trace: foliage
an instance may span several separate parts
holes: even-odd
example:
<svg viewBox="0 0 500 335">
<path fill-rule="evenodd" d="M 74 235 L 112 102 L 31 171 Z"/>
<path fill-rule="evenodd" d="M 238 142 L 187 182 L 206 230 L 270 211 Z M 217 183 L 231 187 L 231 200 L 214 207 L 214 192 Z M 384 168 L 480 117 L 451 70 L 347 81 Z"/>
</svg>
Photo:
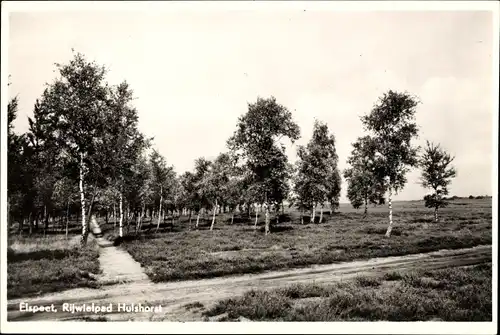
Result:
<svg viewBox="0 0 500 335">
<path fill-rule="evenodd" d="M 401 93 L 390 90 L 382 96 L 369 114 L 361 117 L 362 122 L 366 130 L 373 133 L 373 139 L 375 142 L 377 165 L 377 174 L 379 181 L 387 183 L 387 187 L 396 193 L 403 188 L 407 181 L 406 174 L 410 168 L 417 165 L 417 155 L 418 147 L 414 147 L 411 142 L 418 134 L 418 128 L 415 122 L 415 118 L 416 108 L 419 103 L 416 98 L 407 93 Z"/>
<path fill-rule="evenodd" d="M 353 207 L 357 209 L 364 205 L 366 214 L 368 204 L 370 203 L 375 205 L 384 203 L 384 192 L 385 194 L 384 184 L 377 179 L 376 170 L 377 172 L 377 160 L 375 156 L 376 150 L 376 144 L 372 137 L 366 136 L 357 139 L 353 145 L 353 149 L 350 156 L 347 161 L 350 167 L 344 171 L 344 176 L 348 182 L 347 196 Z"/>
<path fill-rule="evenodd" d="M 306 146 L 299 146 L 297 151 L 299 158 L 296 169 L 297 169 L 294 192 L 296 195 L 296 200 L 298 208 L 307 208 L 312 206 L 323 205 L 328 201 L 332 204 L 333 209 L 337 207 L 341 189 L 341 181 L 340 174 L 337 167 L 338 159 L 335 147 L 335 138 L 333 134 L 329 134 L 328 126 L 326 124 L 316 120 L 314 124 L 313 136 Z"/>
<path fill-rule="evenodd" d="M 421 181 L 421 185 L 425 188 L 430 188 L 435 192 L 424 197 L 426 207 L 437 209 L 445 207 L 449 204 L 444 198 L 449 193 L 448 188 L 452 178 L 456 177 L 456 172 L 455 168 L 451 166 L 454 158 L 437 144 L 437 145 L 428 141 L 425 143 L 427 145 L 422 156 L 419 161 L 419 165 L 422 170 Z"/>
<path fill-rule="evenodd" d="M 276 99 L 272 97 L 265 99 L 259 97 L 255 103 L 248 105 L 248 112 L 239 118 L 236 131 L 228 141 L 228 147 L 238 155 L 243 156 L 248 171 L 249 191 L 257 203 L 280 204 L 287 196 L 289 189 L 287 180 L 290 176 L 290 167 L 287 161 L 284 145 L 280 144 L 279 140 L 284 137 L 289 139 L 293 142 L 299 138 L 300 134 L 299 126 L 293 121 L 291 112 L 285 107 L 277 103 Z"/>
</svg>

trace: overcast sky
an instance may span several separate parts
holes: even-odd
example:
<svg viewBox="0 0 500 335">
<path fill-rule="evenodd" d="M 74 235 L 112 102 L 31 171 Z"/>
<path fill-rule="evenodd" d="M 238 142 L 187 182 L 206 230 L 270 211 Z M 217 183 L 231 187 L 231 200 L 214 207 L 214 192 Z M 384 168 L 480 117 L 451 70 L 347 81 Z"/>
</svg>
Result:
<svg viewBox="0 0 500 335">
<path fill-rule="evenodd" d="M 290 110 L 301 129 L 302 138 L 297 144 L 305 144 L 311 137 L 314 118 L 325 121 L 336 137 L 341 170 L 345 169 L 352 142 L 364 134 L 359 117 L 368 112 L 381 94 L 389 89 L 409 92 L 418 96 L 422 103 L 418 108 L 417 121 L 421 128 L 418 144 L 424 144 L 426 139 L 437 142 L 454 155 L 458 174 L 451 186 L 451 194 L 462 196 L 492 193 L 492 70 L 493 27 L 491 12 L 343 12 L 292 9 L 276 11 L 162 12 L 13 13 L 10 18 L 8 69 L 11 76 L 10 96 L 19 95 L 19 117 L 15 124 L 18 132 L 26 131 L 35 100 L 41 95 L 45 83 L 55 79 L 54 62 L 66 62 L 72 57 L 71 48 L 83 53 L 90 59 L 109 67 L 108 82 L 114 85 L 126 79 L 135 93 L 141 131 L 155 138 L 154 145 L 179 174 L 192 169 L 197 156 L 213 157 L 225 149 L 225 141 L 235 131 L 237 118 L 247 111 L 247 102 L 254 102 L 258 96 L 267 97 L 273 95 Z M 421 199 L 426 192 L 418 183 L 418 170 L 408 174 L 409 182 L 396 200 Z M 291 162 L 296 160 L 296 146 L 289 145 L 288 152 Z M 346 185 L 344 181 L 341 201 L 345 201 Z"/>
</svg>

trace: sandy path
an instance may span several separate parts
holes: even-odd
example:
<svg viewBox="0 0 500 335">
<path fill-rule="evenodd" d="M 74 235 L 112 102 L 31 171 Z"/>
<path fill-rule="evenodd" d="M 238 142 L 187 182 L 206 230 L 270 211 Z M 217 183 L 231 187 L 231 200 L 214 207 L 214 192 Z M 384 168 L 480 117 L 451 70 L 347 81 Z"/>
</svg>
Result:
<svg viewBox="0 0 500 335">
<path fill-rule="evenodd" d="M 149 278 L 144 272 L 140 264 L 132 258 L 130 254 L 123 249 L 113 246 L 111 242 L 101 238 L 97 238 L 97 242 L 100 247 L 99 256 L 99 262 L 102 273 L 99 280 L 104 283 L 108 282 L 123 283 L 141 281 L 149 282 Z"/>
<path fill-rule="evenodd" d="M 443 250 L 429 253 L 392 257 L 376 258 L 367 260 L 309 267 L 305 268 L 270 272 L 260 274 L 218 278 L 203 280 L 162 283 L 155 284 L 142 279 L 120 285 L 106 286 L 101 289 L 76 289 L 29 299 L 17 299 L 8 301 L 8 321 L 68 320 L 77 319 L 86 316 L 97 316 L 98 314 L 82 312 L 74 314 L 62 311 L 63 303 L 107 305 L 113 303 L 113 312 L 101 314 L 111 321 L 125 320 L 146 321 L 198 321 L 202 318 L 199 312 L 186 310 L 185 305 L 189 303 L 200 302 L 208 307 L 220 299 L 240 295 L 251 289 L 269 289 L 297 283 L 327 283 L 351 278 L 360 275 L 374 275 L 393 270 L 402 271 L 410 271 L 414 269 L 435 269 L 471 265 L 491 262 L 493 248 L 489 245 L 457 250 Z M 118 311 L 118 303 L 152 305 L 162 304 L 162 311 L 154 313 L 130 313 Z M 58 312 L 20 312 L 19 307 L 20 302 L 45 305 L 54 304 Z"/>
</svg>

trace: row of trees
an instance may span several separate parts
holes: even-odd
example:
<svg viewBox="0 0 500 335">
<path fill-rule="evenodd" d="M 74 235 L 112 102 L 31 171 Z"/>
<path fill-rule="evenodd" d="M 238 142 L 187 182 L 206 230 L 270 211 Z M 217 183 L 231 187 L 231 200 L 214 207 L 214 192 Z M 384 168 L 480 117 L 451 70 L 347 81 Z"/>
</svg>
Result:
<svg viewBox="0 0 500 335">
<path fill-rule="evenodd" d="M 42 221 L 45 232 L 51 223 L 65 224 L 67 233 L 70 214 L 76 214 L 82 226 L 82 244 L 86 243 L 88 232 L 88 220 L 93 210 L 119 221 L 119 234 L 123 237 L 123 229 L 134 222 L 136 232 L 140 230 L 146 216 L 155 221 L 157 231 L 167 213 L 189 215 L 189 223 L 195 216 L 197 228 L 201 213 L 212 211 L 211 231 L 214 227 L 217 211 L 222 209 L 233 213 L 237 210 L 249 214 L 253 207 L 256 228 L 259 210 L 265 212 L 265 234 L 270 233 L 270 214 L 283 209 L 285 200 L 302 211 L 311 211 L 311 221 L 315 221 L 316 211 L 320 209 L 319 222 L 323 221 L 323 209 L 328 203 L 334 211 L 338 206 L 341 186 L 335 138 L 326 124 L 318 120 L 314 122 L 313 136 L 307 145 L 298 146 L 298 160 L 294 166 L 288 162 L 283 140 L 294 142 L 300 138 L 300 127 L 294 122 L 291 112 L 273 97 L 248 104 L 248 111 L 238 119 L 236 130 L 227 142 L 228 151 L 211 160 L 201 157 L 196 159 L 194 170 L 179 175 L 152 146 L 153 139 L 139 132 L 137 111 L 133 106 L 133 92 L 126 82 L 111 87 L 106 81 L 106 68 L 88 61 L 79 53 L 67 64 L 56 64 L 59 74 L 35 103 L 33 117 L 29 119 L 29 130 L 23 134 L 16 134 L 12 126 L 17 114 L 18 97 L 11 100 L 8 107 L 8 200 L 9 222 L 20 222 L 20 232 L 27 223 L 30 231 Z M 350 168 L 343 172 L 348 184 L 347 195 L 355 208 L 365 205 L 365 214 L 369 203 L 383 204 L 388 193 L 389 213 L 388 237 L 392 228 L 392 195 L 402 189 L 406 182 L 405 173 L 418 164 L 423 167 L 423 185 L 434 189 L 434 194 L 426 197 L 426 203 L 437 208 L 445 204 L 442 196 L 447 194 L 447 185 L 456 172 L 449 165 L 453 159 L 437 146 L 430 144 L 421 159 L 417 159 L 417 148 L 410 144 L 418 132 L 414 119 L 417 103 L 409 94 L 389 91 L 362 120 L 365 130 L 372 134 L 359 138 L 353 145 L 353 151 L 348 160 Z"/>
<path fill-rule="evenodd" d="M 287 138 L 293 142 L 300 137 L 300 130 L 288 109 L 276 102 L 274 96 L 268 99 L 258 98 L 256 102 L 248 105 L 248 112 L 239 118 L 236 131 L 227 141 L 228 150 L 211 161 L 201 157 L 196 160 L 194 170 L 179 175 L 152 146 L 152 139 L 139 132 L 137 110 L 132 106 L 133 92 L 126 82 L 112 87 L 105 81 L 107 70 L 78 53 L 68 64 L 55 64 L 60 76 L 46 87 L 41 97 L 35 103 L 33 117 L 29 119 L 29 130 L 23 134 L 15 134 L 12 123 L 17 118 L 18 98 L 11 99 L 8 108 L 8 150 L 8 192 L 9 224 L 17 220 L 21 232 L 26 224 L 30 232 L 42 222 L 45 233 L 50 224 L 64 224 L 67 232 L 70 215 L 76 214 L 82 226 L 82 244 L 86 243 L 88 232 L 88 222 L 93 210 L 119 219 L 119 235 L 124 236 L 123 227 L 135 223 L 136 231 L 140 229 L 146 215 L 157 220 L 157 230 L 168 212 L 189 215 L 190 221 L 195 214 L 197 227 L 201 212 L 213 211 L 211 230 L 214 225 L 216 212 L 221 208 L 233 212 L 237 209 L 249 213 L 252 207 L 256 214 L 256 226 L 259 208 L 264 211 L 266 235 L 270 232 L 270 211 L 274 209 L 277 213 L 292 192 L 291 180 L 297 168 L 289 163 L 282 140 Z M 300 147 L 301 159 L 298 164 L 298 179 L 304 181 L 296 184 L 294 198 L 301 209 L 315 208 L 329 201 L 337 205 L 340 192 L 340 179 L 333 135 L 329 135 L 325 124 L 316 121 L 313 139 L 307 147 Z M 321 183 L 310 181 L 321 178 Z"/>
</svg>

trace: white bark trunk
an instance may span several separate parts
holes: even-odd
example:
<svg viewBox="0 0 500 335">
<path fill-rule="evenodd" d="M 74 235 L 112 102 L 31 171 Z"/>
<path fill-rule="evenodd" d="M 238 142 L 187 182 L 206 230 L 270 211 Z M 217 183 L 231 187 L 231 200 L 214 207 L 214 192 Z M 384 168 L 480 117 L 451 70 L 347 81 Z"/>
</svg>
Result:
<svg viewBox="0 0 500 335">
<path fill-rule="evenodd" d="M 439 208 L 435 207 L 434 216 L 436 224 L 438 221 L 438 209 Z"/>
<path fill-rule="evenodd" d="M 82 228 L 81 245 L 86 245 L 88 233 L 88 228 L 86 223 L 85 212 L 85 203 L 84 182 L 84 170 L 83 153 L 80 154 L 79 185 L 80 196 L 81 206 L 81 220 Z"/>
<path fill-rule="evenodd" d="M 233 224 L 234 220 L 234 210 L 233 210 L 231 218 L 231 226 Z"/>
<path fill-rule="evenodd" d="M 316 222 L 315 221 L 316 208 L 316 204 L 313 204 L 312 213 L 310 221 L 312 223 Z"/>
<path fill-rule="evenodd" d="M 25 222 L 26 222 L 26 218 L 24 216 L 23 219 L 21 222 L 19 232 L 20 236 L 22 236 Z M 67 236 L 66 237 L 67 239 Z"/>
<path fill-rule="evenodd" d="M 198 228 L 199 224 L 200 215 L 200 211 L 198 211 L 197 216 L 196 224 L 195 228 Z"/>
<path fill-rule="evenodd" d="M 390 237 L 392 230 L 393 226 L 392 209 L 392 190 L 390 187 L 389 189 L 388 203 L 389 211 L 389 225 L 385 235 L 386 237 Z"/>
<path fill-rule="evenodd" d="M 44 231 L 44 236 L 46 235 L 46 231 L 48 227 L 48 220 L 49 222 L 47 215 L 48 215 L 47 211 L 47 207 L 48 206 L 44 205 L 44 217 L 43 215 L 44 221 L 44 228 L 43 233 Z"/>
<path fill-rule="evenodd" d="M 123 196 L 121 192 L 120 191 L 119 204 L 119 212 L 120 216 L 119 223 L 119 236 L 122 237 L 123 237 Z"/>
<path fill-rule="evenodd" d="M 210 229 L 212 231 L 214 226 L 216 214 L 217 208 L 218 207 L 217 204 L 217 198 L 215 204 L 214 208 L 212 221 Z"/>
<path fill-rule="evenodd" d="M 31 219 L 32 215 L 32 213 L 31 211 L 28 218 L 29 230 L 29 236 L 33 235 L 32 234 L 33 227 L 33 223 Z"/>
<path fill-rule="evenodd" d="M 160 201 L 158 215 L 158 219 L 156 231 L 158 231 L 160 225 L 160 221 L 162 216 L 162 200 L 163 202 L 162 193 L 162 187 L 161 185 L 160 192 Z"/>
<path fill-rule="evenodd" d="M 258 215 L 258 206 L 256 206 L 255 211 L 256 211 L 255 216 L 255 220 L 254 229 L 257 229 Z"/>
<path fill-rule="evenodd" d="M 67 205 L 66 217 L 65 234 L 66 238 L 68 237 L 68 233 L 69 217 L 69 202 L 68 200 Z"/>
<path fill-rule="evenodd" d="M 269 206 L 265 206 L 265 235 L 271 234 L 270 233 L 270 223 L 269 210 Z"/>
<path fill-rule="evenodd" d="M 321 205 L 320 214 L 319 223 L 322 223 L 323 219 L 323 205 Z"/>
<path fill-rule="evenodd" d="M 145 205 L 144 203 L 140 215 L 137 221 L 136 235 L 139 232 L 142 226 L 143 216 L 144 218 L 145 212 Z"/>
</svg>

